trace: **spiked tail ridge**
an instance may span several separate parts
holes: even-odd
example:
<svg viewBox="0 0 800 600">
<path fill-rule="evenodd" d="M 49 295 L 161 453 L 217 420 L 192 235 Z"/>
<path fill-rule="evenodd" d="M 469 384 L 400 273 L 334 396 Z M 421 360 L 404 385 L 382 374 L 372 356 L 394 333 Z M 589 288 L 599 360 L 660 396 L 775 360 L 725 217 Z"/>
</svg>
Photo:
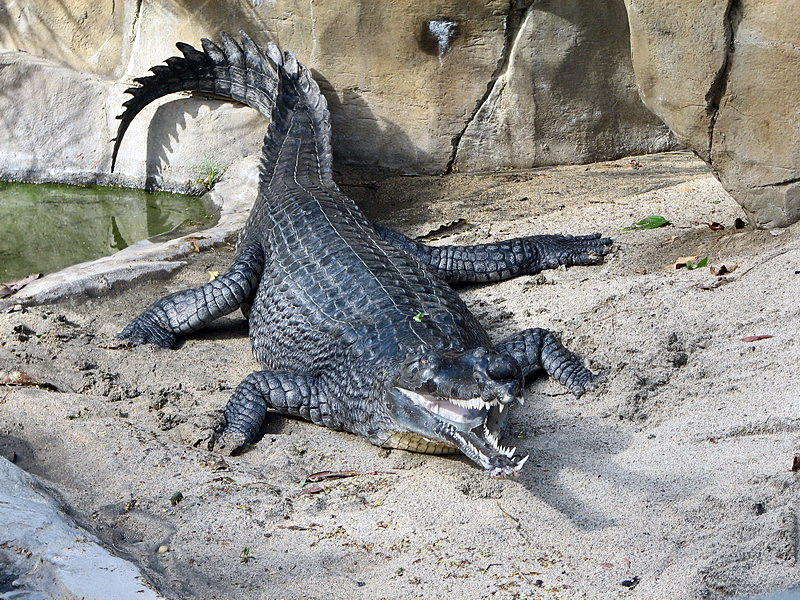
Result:
<svg viewBox="0 0 800 600">
<path fill-rule="evenodd" d="M 257 110 L 266 117 L 270 116 L 274 108 L 279 79 L 278 70 L 283 58 L 275 45 L 270 43 L 265 50 L 256 45 L 246 33 L 240 32 L 241 45 L 225 32 L 220 32 L 221 45 L 206 39 L 201 40 L 203 50 L 199 51 L 190 45 L 180 42 L 176 44 L 183 56 L 174 56 L 165 60 L 166 65 L 157 65 L 151 68 L 152 75 L 133 79 L 139 86 L 126 89 L 132 97 L 122 104 L 126 108 L 118 118 L 120 122 L 114 142 L 111 171 L 114 171 L 119 148 L 126 131 L 137 114 L 154 100 L 175 92 L 184 91 L 199 91 L 244 104 Z"/>
<path fill-rule="evenodd" d="M 308 68 L 299 62 L 293 54 L 286 52 L 281 65 L 278 91 L 268 133 L 262 150 L 261 173 L 262 184 L 268 188 L 277 180 L 288 178 L 298 182 L 302 179 L 336 189 L 333 179 L 330 114 L 327 107 L 327 102 Z"/>
</svg>

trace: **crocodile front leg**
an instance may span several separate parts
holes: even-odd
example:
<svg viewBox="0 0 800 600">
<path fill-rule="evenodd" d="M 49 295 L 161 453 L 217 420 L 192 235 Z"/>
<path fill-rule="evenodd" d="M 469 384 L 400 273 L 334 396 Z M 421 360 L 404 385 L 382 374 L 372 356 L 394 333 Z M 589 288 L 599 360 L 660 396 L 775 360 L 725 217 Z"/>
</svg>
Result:
<svg viewBox="0 0 800 600">
<path fill-rule="evenodd" d="M 226 423 L 214 445 L 214 450 L 224 454 L 231 454 L 255 438 L 269 411 L 302 418 L 327 427 L 338 429 L 329 409 L 326 395 L 321 392 L 317 378 L 303 374 L 280 371 L 259 371 L 250 374 L 241 382 L 227 403 L 225 410 Z"/>
<path fill-rule="evenodd" d="M 575 354 L 564 347 L 551 331 L 540 328 L 531 328 L 518 333 L 501 342 L 494 347 L 494 351 L 510 356 L 516 359 L 522 369 L 523 375 L 526 376 L 541 367 L 551 376 L 577 396 L 594 389 L 596 383 L 605 381 L 605 376 L 592 373 Z"/>
<path fill-rule="evenodd" d="M 249 306 L 256 292 L 263 268 L 264 260 L 263 252 L 259 246 L 255 246 L 241 253 L 227 272 L 208 283 L 197 288 L 176 292 L 158 300 L 130 322 L 117 336 L 137 344 L 151 343 L 164 348 L 173 348 L 179 335 L 185 335 L 200 329 L 218 317 L 226 315 L 243 306 Z"/>
<path fill-rule="evenodd" d="M 600 233 L 579 236 L 561 235 L 540 235 L 517 238 L 497 243 L 468 246 L 429 246 L 415 241 L 391 229 L 376 225 L 377 232 L 388 242 L 414 256 L 433 269 L 435 273 L 449 283 L 468 283 L 501 281 L 521 275 L 535 274 L 544 269 L 551 269 L 562 265 L 571 266 L 600 264 L 610 249 L 613 239 L 601 237 Z"/>
</svg>

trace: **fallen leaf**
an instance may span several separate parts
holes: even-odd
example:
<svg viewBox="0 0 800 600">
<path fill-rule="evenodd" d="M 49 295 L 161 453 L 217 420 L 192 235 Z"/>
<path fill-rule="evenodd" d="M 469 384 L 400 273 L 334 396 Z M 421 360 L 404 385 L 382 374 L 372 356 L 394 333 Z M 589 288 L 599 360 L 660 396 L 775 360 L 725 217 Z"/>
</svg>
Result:
<svg viewBox="0 0 800 600">
<path fill-rule="evenodd" d="M 712 281 L 707 283 L 705 282 L 700 283 L 695 287 L 705 290 L 712 290 L 717 288 L 723 285 L 735 280 L 724 276 Z"/>
<path fill-rule="evenodd" d="M 674 242 L 678 239 L 678 235 L 673 235 L 663 240 L 662 244 L 670 244 Z"/>
<path fill-rule="evenodd" d="M 325 487 L 321 485 L 313 485 L 315 486 L 304 487 L 300 493 L 303 494 L 310 494 L 319 493 L 325 491 Z"/>
<path fill-rule="evenodd" d="M 705 267 L 708 262 L 708 257 L 704 257 L 696 261 L 687 261 L 685 266 L 687 270 L 693 270 L 699 268 Z"/>
<path fill-rule="evenodd" d="M 723 264 L 719 266 L 710 266 L 709 268 L 711 273 L 716 276 L 721 276 L 732 273 L 734 271 L 738 268 L 738 264 L 734 263 L 730 265 Z"/>
<path fill-rule="evenodd" d="M 382 474 L 396 474 L 391 471 L 321 471 L 310 475 L 305 478 L 303 482 L 316 482 L 323 481 L 327 479 L 341 478 L 345 478 L 368 475 L 372 476 Z"/>
<path fill-rule="evenodd" d="M 16 370 L 11 372 L 0 371 L 0 385 L 16 386 L 23 387 L 37 387 L 54 391 L 58 391 L 58 388 L 52 384 L 38 380 L 28 374 L 21 371 Z"/>
<path fill-rule="evenodd" d="M 697 256 L 683 256 L 676 259 L 673 265 L 673 269 L 678 269 L 686 267 L 687 263 L 697 261 Z"/>
<path fill-rule="evenodd" d="M 319 482 L 327 479 L 340 478 L 348 478 L 363 474 L 362 472 L 356 471 L 321 471 L 310 475 L 305 478 L 305 481 L 312 482 Z"/>
<path fill-rule="evenodd" d="M 775 336 L 771 335 L 755 335 L 753 336 L 748 336 L 740 338 L 740 341 L 747 342 L 753 342 L 772 338 Z"/>
<path fill-rule="evenodd" d="M 671 224 L 667 219 L 659 215 L 652 215 L 641 220 L 628 227 L 622 228 L 622 231 L 653 229 L 665 226 Z"/>
<path fill-rule="evenodd" d="M 35 273 L 18 280 L 6 282 L 0 284 L 0 298 L 3 298 L 12 295 L 30 283 L 42 277 L 42 273 Z"/>
<path fill-rule="evenodd" d="M 195 253 L 199 253 L 202 251 L 201 250 L 197 241 L 195 240 L 191 240 L 191 242 L 193 249 Z"/>
<path fill-rule="evenodd" d="M 212 270 L 206 272 L 209 274 L 209 282 L 213 281 L 214 280 L 220 275 L 219 271 L 210 271 Z"/>
<path fill-rule="evenodd" d="M 713 222 L 708 222 L 707 225 L 711 230 L 716 231 L 723 230 L 725 229 L 724 225 L 718 222 L 712 221 Z"/>
<path fill-rule="evenodd" d="M 445 238 L 471 229 L 474 227 L 467 219 L 461 218 L 442 225 L 435 229 L 415 238 L 418 241 L 433 241 Z"/>
</svg>

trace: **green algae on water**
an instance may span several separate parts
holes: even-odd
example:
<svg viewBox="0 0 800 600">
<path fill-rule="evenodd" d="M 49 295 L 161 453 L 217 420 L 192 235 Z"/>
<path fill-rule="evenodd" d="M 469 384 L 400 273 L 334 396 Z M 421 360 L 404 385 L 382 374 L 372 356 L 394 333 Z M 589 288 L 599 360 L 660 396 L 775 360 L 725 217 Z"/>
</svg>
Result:
<svg viewBox="0 0 800 600">
<path fill-rule="evenodd" d="M 32 273 L 50 273 L 70 265 L 109 255 L 138 241 L 162 234 L 172 233 L 174 237 L 208 226 L 211 219 L 201 198 L 162 192 L 149 192 L 126 188 L 98 187 L 78 187 L 69 185 L 0 183 L 0 281 L 14 280 Z"/>
</svg>

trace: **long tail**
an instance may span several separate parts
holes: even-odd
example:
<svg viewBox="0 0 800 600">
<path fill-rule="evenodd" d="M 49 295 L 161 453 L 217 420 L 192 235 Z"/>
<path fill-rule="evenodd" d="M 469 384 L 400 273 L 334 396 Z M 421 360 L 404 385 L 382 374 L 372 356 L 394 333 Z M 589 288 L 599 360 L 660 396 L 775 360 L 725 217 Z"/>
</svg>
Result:
<svg viewBox="0 0 800 600">
<path fill-rule="evenodd" d="M 126 110 L 116 118 L 121 120 L 114 142 L 111 169 L 113 173 L 121 141 L 131 122 L 142 109 L 156 99 L 177 91 L 201 91 L 242 103 L 257 110 L 266 117 L 270 117 L 275 104 L 278 85 L 278 65 L 283 62 L 280 50 L 271 42 L 263 52 L 245 32 L 240 32 L 241 45 L 225 32 L 220 32 L 221 46 L 207 39 L 202 39 L 202 52 L 187 44 L 180 42 L 176 44 L 183 57 L 174 56 L 165 60 L 166 65 L 156 65 L 149 70 L 154 74 L 134 79 L 140 85 L 126 90 L 132 97 L 122 104 Z"/>
<path fill-rule="evenodd" d="M 269 128 L 262 151 L 261 173 L 262 185 L 271 186 L 271 182 L 282 179 L 304 179 L 309 182 L 314 181 L 326 187 L 336 187 L 333 181 L 330 115 L 327 106 L 327 102 L 308 69 L 295 58 L 290 52 L 286 52 L 280 67 L 280 77 L 278 91 Z"/>
</svg>

